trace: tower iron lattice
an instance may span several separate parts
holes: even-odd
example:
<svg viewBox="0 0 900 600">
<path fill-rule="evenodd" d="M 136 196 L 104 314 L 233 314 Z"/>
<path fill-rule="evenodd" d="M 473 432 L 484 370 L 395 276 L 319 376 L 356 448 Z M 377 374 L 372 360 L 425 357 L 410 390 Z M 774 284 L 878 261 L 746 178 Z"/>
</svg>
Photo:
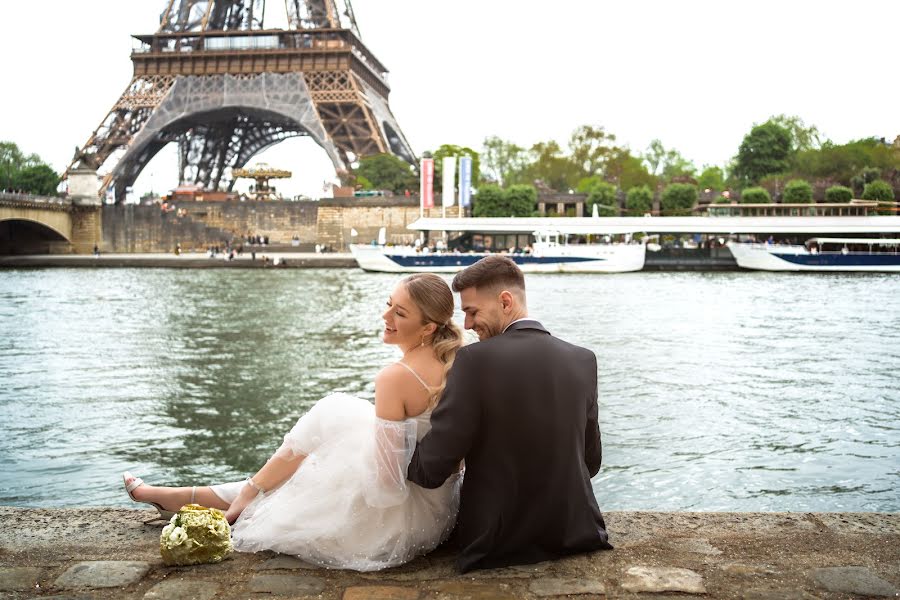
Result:
<svg viewBox="0 0 900 600">
<path fill-rule="evenodd" d="M 264 29 L 266 0 L 167 0 L 156 34 L 134 36 L 138 43 L 132 53 L 134 72 L 131 82 L 86 143 L 78 149 L 66 172 L 79 167 L 93 168 L 102 173 L 101 195 L 112 187 L 117 202 L 121 202 L 145 166 L 169 142 L 178 146 L 180 184 L 193 183 L 208 189 L 233 189 L 232 169 L 241 169 L 253 156 L 287 138 L 308 135 L 326 151 L 338 174 L 364 155 L 391 153 L 414 165 L 415 158 L 390 109 L 387 70 L 362 43 L 350 0 L 285 0 L 288 29 Z"/>
</svg>

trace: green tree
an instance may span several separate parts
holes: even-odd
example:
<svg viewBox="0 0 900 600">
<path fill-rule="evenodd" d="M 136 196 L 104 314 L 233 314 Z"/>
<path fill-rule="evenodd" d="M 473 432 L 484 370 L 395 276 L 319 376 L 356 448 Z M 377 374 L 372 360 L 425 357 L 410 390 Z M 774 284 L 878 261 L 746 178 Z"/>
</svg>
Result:
<svg viewBox="0 0 900 600">
<path fill-rule="evenodd" d="M 504 198 L 509 211 L 509 216 L 516 217 L 527 217 L 532 215 L 536 211 L 537 198 L 537 194 L 536 190 L 533 186 L 525 184 L 511 185 L 504 193 Z"/>
<path fill-rule="evenodd" d="M 597 182 L 588 190 L 588 194 L 586 200 L 586 207 L 588 214 L 592 214 L 595 204 L 598 208 L 598 214 L 602 216 L 614 216 L 618 215 L 618 206 L 615 186 L 606 182 Z"/>
<path fill-rule="evenodd" d="M 849 187 L 843 186 L 830 186 L 825 193 L 825 202 L 830 203 L 849 203 L 853 197 L 853 192 Z"/>
<path fill-rule="evenodd" d="M 514 185 L 505 191 L 495 184 L 487 184 L 481 186 L 474 198 L 473 205 L 473 216 L 478 217 L 523 217 L 530 216 L 534 213 L 537 197 L 536 191 L 533 186 L 525 185 Z"/>
<path fill-rule="evenodd" d="M 521 176 L 515 183 L 532 183 L 539 180 L 551 189 L 561 191 L 574 189 L 578 182 L 584 175 L 582 169 L 563 154 L 562 150 L 557 142 L 551 140 L 534 144 L 529 151 L 530 162 L 523 170 Z"/>
<path fill-rule="evenodd" d="M 653 139 L 643 157 L 648 166 L 650 173 L 668 181 L 677 176 L 693 176 L 696 170 L 693 164 L 687 159 L 682 156 L 677 150 L 665 148 L 660 140 Z"/>
<path fill-rule="evenodd" d="M 505 141 L 496 136 L 491 136 L 484 139 L 481 157 L 485 181 L 491 181 L 501 185 L 505 185 L 525 168 L 527 161 L 527 155 L 525 149 L 513 143 Z"/>
<path fill-rule="evenodd" d="M 750 187 L 742 190 L 740 200 L 741 204 L 764 204 L 771 203 L 771 197 L 768 191 L 761 187 Z"/>
<path fill-rule="evenodd" d="M 783 194 L 782 201 L 789 204 L 794 203 L 813 203 L 813 193 L 812 186 L 806 181 L 802 179 L 792 179 L 785 186 Z"/>
<path fill-rule="evenodd" d="M 684 183 L 673 183 L 665 188 L 660 199 L 662 212 L 667 215 L 690 215 L 698 199 L 698 190 L 696 186 Z"/>
<path fill-rule="evenodd" d="M 406 190 L 417 190 L 419 185 L 417 176 L 410 165 L 399 157 L 389 154 L 377 154 L 361 158 L 358 167 L 353 174 L 357 176 L 357 183 L 361 177 L 371 185 L 371 189 L 390 190 L 396 193 L 402 193 Z"/>
<path fill-rule="evenodd" d="M 616 184 L 618 188 L 626 192 L 634 187 L 646 186 L 650 189 L 656 189 L 658 178 L 649 172 L 644 162 L 639 158 L 634 156 L 626 149 L 618 149 L 608 160 L 605 167 L 605 179 Z"/>
<path fill-rule="evenodd" d="M 577 128 L 571 135 L 568 144 L 571 162 L 587 176 L 591 176 L 600 173 L 611 155 L 616 149 L 613 143 L 616 139 L 615 135 L 606 132 L 603 127 L 596 127 L 588 125 L 584 125 Z"/>
<path fill-rule="evenodd" d="M 653 193 L 648 186 L 640 186 L 629 189 L 626 195 L 626 208 L 630 216 L 641 216 L 651 212 L 653 203 Z"/>
<path fill-rule="evenodd" d="M 44 195 L 51 195 L 55 194 L 59 179 L 54 171 L 36 154 L 25 155 L 14 142 L 4 141 L 0 143 L 0 189 L 17 189 L 29 193 Z M 51 190 L 50 185 L 51 179 L 55 179 Z"/>
<path fill-rule="evenodd" d="M 458 190 L 459 174 L 459 165 L 458 158 L 464 156 L 468 156 L 472 158 L 472 179 L 473 185 L 479 181 L 480 165 L 480 154 L 470 148 L 455 145 L 443 144 L 433 153 L 434 165 L 434 175 L 433 186 L 435 191 L 442 190 L 443 159 L 446 157 L 457 157 L 457 164 L 454 179 L 454 188 Z"/>
<path fill-rule="evenodd" d="M 792 149 L 792 140 L 790 131 L 779 125 L 770 121 L 759 125 L 755 125 L 744 138 L 739 148 L 735 166 L 735 175 L 746 184 L 756 184 L 765 176 L 782 173 L 789 169 Z"/>
<path fill-rule="evenodd" d="M 13 177 L 13 187 L 32 194 L 47 196 L 55 195 L 60 178 L 52 168 L 45 164 L 27 166 L 19 170 Z"/>
<path fill-rule="evenodd" d="M 866 184 L 862 195 L 862 199 L 888 202 L 892 202 L 895 198 L 894 191 L 890 184 L 883 180 L 879 179 L 867 184 Z"/>
<path fill-rule="evenodd" d="M 814 150 L 820 147 L 821 143 L 821 136 L 816 126 L 813 125 L 807 126 L 799 116 L 790 116 L 783 114 L 768 118 L 768 122 L 773 123 L 785 129 L 790 133 L 791 141 L 791 149 L 793 153 L 804 151 Z"/>
<path fill-rule="evenodd" d="M 725 175 L 722 167 L 705 165 L 701 173 L 698 178 L 698 186 L 702 189 L 708 189 L 716 191 L 721 191 L 725 189 Z"/>
</svg>

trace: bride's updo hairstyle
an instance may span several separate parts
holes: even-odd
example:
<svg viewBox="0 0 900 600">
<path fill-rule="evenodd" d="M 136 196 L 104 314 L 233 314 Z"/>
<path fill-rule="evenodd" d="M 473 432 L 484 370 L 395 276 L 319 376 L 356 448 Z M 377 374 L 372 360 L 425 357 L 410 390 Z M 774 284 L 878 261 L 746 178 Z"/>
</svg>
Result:
<svg viewBox="0 0 900 600">
<path fill-rule="evenodd" d="M 419 273 L 408 276 L 403 282 L 412 300 L 423 314 L 423 324 L 432 323 L 438 325 L 430 340 L 434 355 L 444 366 L 443 373 L 440 384 L 431 397 L 429 405 L 434 406 L 440 398 L 445 386 L 448 372 L 452 366 L 457 351 L 462 345 L 462 331 L 452 320 L 454 308 L 453 296 L 449 286 L 443 279 L 436 275 L 428 273 Z"/>
</svg>

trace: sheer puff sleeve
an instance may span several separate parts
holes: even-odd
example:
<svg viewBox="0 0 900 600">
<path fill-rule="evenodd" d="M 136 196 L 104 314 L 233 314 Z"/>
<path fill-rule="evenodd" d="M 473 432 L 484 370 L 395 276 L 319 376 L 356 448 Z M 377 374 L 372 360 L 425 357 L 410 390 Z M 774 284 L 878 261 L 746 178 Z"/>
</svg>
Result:
<svg viewBox="0 0 900 600">
<path fill-rule="evenodd" d="M 413 419 L 394 421 L 375 417 L 375 426 L 373 461 L 369 479 L 364 489 L 365 502 L 370 506 L 384 508 L 401 504 L 405 501 L 409 493 L 409 483 L 407 479 L 407 470 L 416 446 L 417 422 Z"/>
</svg>

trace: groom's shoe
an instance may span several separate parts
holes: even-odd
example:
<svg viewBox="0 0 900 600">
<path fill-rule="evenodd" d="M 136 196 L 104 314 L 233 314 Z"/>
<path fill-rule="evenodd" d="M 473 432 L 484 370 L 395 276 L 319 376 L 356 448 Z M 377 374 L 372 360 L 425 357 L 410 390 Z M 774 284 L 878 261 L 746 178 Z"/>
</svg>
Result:
<svg viewBox="0 0 900 600">
<path fill-rule="evenodd" d="M 164 509 L 158 504 L 153 502 L 137 500 L 132 493 L 136 489 L 142 485 L 144 485 L 144 481 L 140 478 L 134 476 L 129 472 L 125 471 L 123 475 L 123 481 L 126 492 L 133 502 L 148 504 L 156 508 L 159 514 L 158 516 L 145 522 L 146 523 L 162 519 L 169 520 L 175 513 L 171 511 Z"/>
</svg>

